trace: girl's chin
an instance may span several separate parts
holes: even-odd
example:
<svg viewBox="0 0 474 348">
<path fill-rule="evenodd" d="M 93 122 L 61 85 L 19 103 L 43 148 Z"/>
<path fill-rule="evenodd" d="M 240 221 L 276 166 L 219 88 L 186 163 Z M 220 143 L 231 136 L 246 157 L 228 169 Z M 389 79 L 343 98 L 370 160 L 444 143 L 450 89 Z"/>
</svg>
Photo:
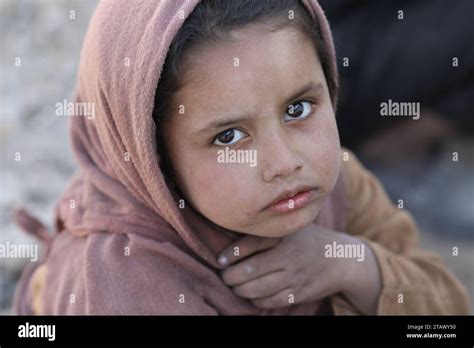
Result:
<svg viewBox="0 0 474 348">
<path fill-rule="evenodd" d="M 253 231 L 246 233 L 247 234 L 263 237 L 272 238 L 282 238 L 293 234 L 299 231 L 312 224 L 315 220 L 319 212 L 319 211 L 314 214 L 298 217 L 294 216 L 290 217 L 282 217 L 279 221 L 274 224 L 275 228 L 265 228 L 265 230 Z M 286 218 L 291 219 L 291 220 L 284 221 L 282 220 Z"/>
<path fill-rule="evenodd" d="M 302 209 L 287 213 L 275 215 L 270 217 L 265 216 L 265 222 L 257 224 L 253 224 L 251 229 L 226 229 L 224 233 L 233 239 L 237 239 L 245 235 L 251 235 L 260 237 L 275 238 L 282 238 L 291 235 L 308 226 L 314 222 L 319 214 L 320 208 L 320 202 L 315 201 Z"/>
<path fill-rule="evenodd" d="M 319 214 L 319 205 L 317 202 L 313 202 L 313 203 L 301 210 L 288 214 L 284 214 L 278 217 L 276 221 L 276 225 L 280 227 L 276 233 L 281 237 L 287 236 L 295 233 L 314 223 L 314 222 Z"/>
</svg>

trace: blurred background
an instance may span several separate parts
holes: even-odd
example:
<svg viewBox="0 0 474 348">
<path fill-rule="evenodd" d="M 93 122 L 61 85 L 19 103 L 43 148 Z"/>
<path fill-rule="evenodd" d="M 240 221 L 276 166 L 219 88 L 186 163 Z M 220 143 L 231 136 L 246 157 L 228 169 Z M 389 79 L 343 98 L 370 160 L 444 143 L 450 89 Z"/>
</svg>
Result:
<svg viewBox="0 0 474 348">
<path fill-rule="evenodd" d="M 414 215 L 421 230 L 422 247 L 440 254 L 474 299 L 474 27 L 470 18 L 474 12 L 474 1 L 432 1 L 321 0 L 333 30 L 342 85 L 341 97 L 337 117 L 342 144 L 353 150 L 367 167 L 380 178 L 395 203 L 402 198 L 404 207 Z M 22 204 L 52 230 L 54 207 L 76 165 L 69 147 L 66 117 L 55 116 L 55 104 L 71 99 L 82 41 L 90 18 L 96 5 L 97 0 L 0 0 L 0 143 L 1 147 L 0 180 L 0 243 L 23 244 L 36 242 L 12 222 L 12 210 Z M 22 269 L 30 260 L 19 258 L 0 258 L 0 314 L 10 314 L 14 288 Z M 380 117 L 380 103 L 390 100 L 401 102 L 419 102 L 421 106 L 420 120 L 407 117 Z M 459 255 L 453 255 L 453 247 L 459 248 Z"/>
</svg>

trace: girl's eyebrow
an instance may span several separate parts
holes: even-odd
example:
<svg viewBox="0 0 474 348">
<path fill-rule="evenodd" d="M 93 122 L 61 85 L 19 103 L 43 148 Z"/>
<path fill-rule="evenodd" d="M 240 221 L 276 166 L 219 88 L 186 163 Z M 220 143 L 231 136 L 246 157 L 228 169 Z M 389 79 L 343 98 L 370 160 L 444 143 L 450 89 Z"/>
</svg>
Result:
<svg viewBox="0 0 474 348">
<path fill-rule="evenodd" d="M 213 120 L 195 134 L 199 134 L 206 133 L 214 129 L 220 128 L 240 123 L 252 118 L 251 114 L 238 117 L 225 119 Z M 310 91 L 318 92 L 323 89 L 324 85 L 320 82 L 316 83 L 313 80 L 305 85 L 296 92 L 289 97 L 284 104 L 285 105 L 290 103 L 294 100 L 300 97 Z"/>
</svg>

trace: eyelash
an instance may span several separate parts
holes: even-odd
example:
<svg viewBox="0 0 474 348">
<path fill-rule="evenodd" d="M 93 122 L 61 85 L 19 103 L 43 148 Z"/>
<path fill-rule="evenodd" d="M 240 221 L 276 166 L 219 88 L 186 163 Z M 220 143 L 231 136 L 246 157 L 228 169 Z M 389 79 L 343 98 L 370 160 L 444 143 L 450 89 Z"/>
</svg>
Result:
<svg viewBox="0 0 474 348">
<path fill-rule="evenodd" d="M 243 132 L 244 131 L 237 129 L 239 128 L 229 128 L 219 133 L 211 139 L 210 144 L 212 146 L 221 148 L 223 147 L 227 147 L 231 148 L 238 145 L 240 142 L 240 140 L 234 143 L 235 144 L 224 145 L 220 145 L 214 144 L 218 137 L 224 133 L 230 130 L 237 130 L 241 132 Z M 317 104 L 316 102 L 312 100 L 305 99 L 303 100 L 298 100 L 288 105 L 292 105 L 303 102 L 307 102 L 311 104 L 311 109 L 309 114 L 305 117 L 301 119 L 296 119 L 292 121 L 290 121 L 291 123 L 295 121 L 302 120 L 300 121 L 306 120 L 310 118 L 314 115 L 315 110 L 314 109 Z"/>
</svg>

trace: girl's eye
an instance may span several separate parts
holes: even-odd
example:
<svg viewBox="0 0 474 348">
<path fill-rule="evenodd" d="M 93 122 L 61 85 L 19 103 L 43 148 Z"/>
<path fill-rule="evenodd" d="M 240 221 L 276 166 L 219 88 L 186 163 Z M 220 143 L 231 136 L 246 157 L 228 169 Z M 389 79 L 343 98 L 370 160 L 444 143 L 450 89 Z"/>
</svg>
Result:
<svg viewBox="0 0 474 348">
<path fill-rule="evenodd" d="M 290 116 L 288 117 L 290 118 L 285 120 L 299 119 L 303 119 L 309 116 L 311 112 L 312 108 L 312 103 L 308 101 L 299 101 L 289 105 L 286 113 L 284 114 Z"/>
<path fill-rule="evenodd" d="M 213 141 L 213 144 L 221 146 L 225 146 L 232 145 L 234 144 L 245 136 L 245 135 L 242 131 L 232 128 L 222 132 L 215 137 Z"/>
</svg>

